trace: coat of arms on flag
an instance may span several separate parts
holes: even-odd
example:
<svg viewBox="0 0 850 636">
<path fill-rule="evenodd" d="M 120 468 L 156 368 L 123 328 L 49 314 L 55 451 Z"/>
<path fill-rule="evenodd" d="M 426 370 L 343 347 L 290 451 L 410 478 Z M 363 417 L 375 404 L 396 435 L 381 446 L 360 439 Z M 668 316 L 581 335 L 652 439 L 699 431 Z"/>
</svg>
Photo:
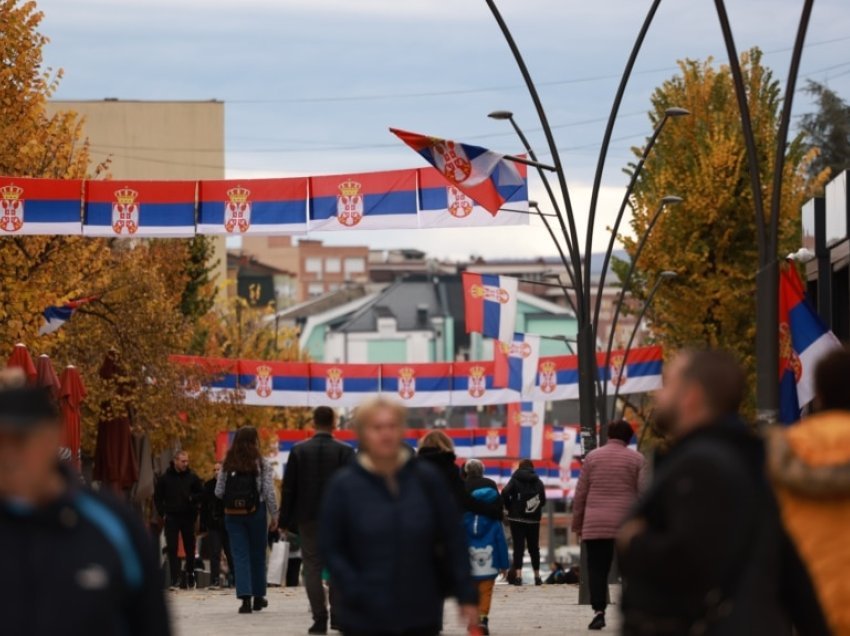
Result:
<svg viewBox="0 0 850 636">
<path fill-rule="evenodd" d="M 339 194 L 337 197 L 337 218 L 340 223 L 347 227 L 352 227 L 357 225 L 361 221 L 364 211 L 364 199 L 361 193 L 362 185 L 354 180 L 349 179 L 339 184 Z"/>
<path fill-rule="evenodd" d="M 501 438 L 499 432 L 500 431 L 492 430 L 488 432 L 486 438 L 486 448 L 491 451 L 495 451 L 499 449 L 501 442 Z"/>
<path fill-rule="evenodd" d="M 9 232 L 15 232 L 21 229 L 24 223 L 24 202 L 22 196 L 24 191 L 22 187 L 12 184 L 0 188 L 0 221 L 0 229 Z"/>
<path fill-rule="evenodd" d="M 272 393 L 272 371 L 271 367 L 264 365 L 256 367 L 256 392 L 259 397 L 264 398 L 270 397 Z"/>
<path fill-rule="evenodd" d="M 610 381 L 613 386 L 622 386 L 627 380 L 627 366 L 625 363 L 625 356 L 622 354 L 618 354 L 611 357 L 610 372 Z"/>
<path fill-rule="evenodd" d="M 473 397 L 478 398 L 484 395 L 486 391 L 486 369 L 482 366 L 474 366 L 469 369 L 468 388 L 469 394 Z"/>
<path fill-rule="evenodd" d="M 139 225 L 139 205 L 136 201 L 139 193 L 136 191 L 126 187 L 115 191 L 115 200 L 112 205 L 112 227 L 115 233 L 119 235 L 125 233 L 132 235 L 137 232 Z"/>
<path fill-rule="evenodd" d="M 329 398 L 334 399 L 340 399 L 343 395 L 343 372 L 341 368 L 334 367 L 326 371 L 326 393 Z"/>
<path fill-rule="evenodd" d="M 251 213 L 250 190 L 241 186 L 237 186 L 226 191 L 228 200 L 225 204 L 225 211 L 224 222 L 225 228 L 228 233 L 243 233 L 247 232 L 250 226 Z"/>
<path fill-rule="evenodd" d="M 450 215 L 456 218 L 464 218 L 469 216 L 472 212 L 474 208 L 474 202 L 456 187 L 451 185 L 447 187 L 447 209 Z"/>
<path fill-rule="evenodd" d="M 555 363 L 551 361 L 545 361 L 540 364 L 539 371 L 539 385 L 542 392 L 547 394 L 552 393 L 556 390 L 558 385 L 557 380 L 557 368 Z"/>
<path fill-rule="evenodd" d="M 415 378 L 415 370 L 410 367 L 404 367 L 398 371 L 398 394 L 403 399 L 411 399 L 415 394 L 415 387 L 416 383 Z"/>
</svg>

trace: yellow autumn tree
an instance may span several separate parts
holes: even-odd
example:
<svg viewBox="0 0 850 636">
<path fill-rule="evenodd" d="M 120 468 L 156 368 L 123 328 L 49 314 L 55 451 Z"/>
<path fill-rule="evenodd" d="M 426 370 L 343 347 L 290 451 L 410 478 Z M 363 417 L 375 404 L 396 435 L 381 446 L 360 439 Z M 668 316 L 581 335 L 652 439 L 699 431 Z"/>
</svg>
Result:
<svg viewBox="0 0 850 636">
<path fill-rule="evenodd" d="M 638 275 L 632 286 L 632 294 L 642 300 L 663 270 L 676 271 L 678 277 L 661 285 L 647 316 L 655 336 L 669 351 L 684 347 L 724 348 L 735 353 L 754 377 L 755 279 L 758 263 L 755 217 L 740 119 L 731 74 L 727 66 L 716 67 L 710 59 L 705 62 L 686 60 L 679 63 L 680 72 L 657 88 L 651 98 L 650 122 L 656 126 L 669 107 L 684 107 L 692 113 L 666 126 L 638 179 L 634 193 L 634 214 L 631 223 L 632 235 L 621 238 L 628 253 L 634 255 L 638 237 L 643 235 L 661 199 L 666 195 L 680 195 L 685 201 L 665 211 L 649 237 L 637 266 Z M 766 210 L 770 205 L 774 153 L 781 109 L 781 87 L 762 63 L 760 50 L 753 49 L 741 57 L 759 155 Z M 800 136 L 789 142 L 783 176 L 783 194 L 780 215 L 780 254 L 795 251 L 799 246 L 799 209 L 826 175 L 811 178 L 806 170 L 813 156 L 807 152 Z M 614 269 L 623 277 L 624 263 L 618 263 Z"/>
</svg>

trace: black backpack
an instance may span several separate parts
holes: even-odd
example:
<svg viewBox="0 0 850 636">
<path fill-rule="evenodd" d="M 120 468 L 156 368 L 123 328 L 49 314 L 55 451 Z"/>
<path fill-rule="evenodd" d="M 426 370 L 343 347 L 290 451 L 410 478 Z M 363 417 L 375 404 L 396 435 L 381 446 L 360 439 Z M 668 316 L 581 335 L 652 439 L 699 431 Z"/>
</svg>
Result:
<svg viewBox="0 0 850 636">
<path fill-rule="evenodd" d="M 231 471 L 227 472 L 223 499 L 224 513 L 235 515 L 247 515 L 256 511 L 260 503 L 257 485 L 257 473 Z"/>
<path fill-rule="evenodd" d="M 538 480 L 528 480 L 516 479 L 516 496 L 513 513 L 521 517 L 534 518 L 539 513 L 541 506 L 539 484 Z"/>
</svg>

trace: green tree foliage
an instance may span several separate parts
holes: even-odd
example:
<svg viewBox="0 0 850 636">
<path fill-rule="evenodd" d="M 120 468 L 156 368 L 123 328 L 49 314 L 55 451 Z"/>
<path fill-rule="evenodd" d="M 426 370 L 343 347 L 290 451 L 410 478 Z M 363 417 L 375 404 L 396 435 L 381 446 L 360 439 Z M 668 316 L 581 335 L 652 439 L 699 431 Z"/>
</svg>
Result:
<svg viewBox="0 0 850 636">
<path fill-rule="evenodd" d="M 649 117 L 654 127 L 668 108 L 680 105 L 692 113 L 667 124 L 635 187 L 632 235 L 622 239 L 627 252 L 632 255 L 663 195 L 683 196 L 684 202 L 667 210 L 650 236 L 640 260 L 633 294 L 642 301 L 662 270 L 674 270 L 679 276 L 661 287 L 648 314 L 654 333 L 669 352 L 682 347 L 718 347 L 733 351 L 754 375 L 755 279 L 758 263 L 755 217 L 744 142 L 731 74 L 727 66 L 716 67 L 711 61 L 680 61 L 680 72 L 653 92 Z M 741 57 L 759 155 L 766 209 L 770 204 L 774 149 L 781 107 L 781 88 L 761 61 L 761 54 L 756 48 Z M 809 166 L 814 152 L 808 152 L 801 135 L 788 144 L 780 219 L 780 253 L 787 253 L 798 247 L 800 206 L 823 181 L 824 176 L 810 177 Z"/>
<path fill-rule="evenodd" d="M 810 168 L 812 175 L 817 175 L 827 168 L 832 176 L 842 171 L 850 169 L 850 105 L 836 93 L 822 84 L 809 79 L 805 91 L 814 97 L 818 106 L 817 112 L 804 115 L 800 127 L 805 135 L 807 146 L 818 150 L 818 154 L 813 160 Z"/>
</svg>

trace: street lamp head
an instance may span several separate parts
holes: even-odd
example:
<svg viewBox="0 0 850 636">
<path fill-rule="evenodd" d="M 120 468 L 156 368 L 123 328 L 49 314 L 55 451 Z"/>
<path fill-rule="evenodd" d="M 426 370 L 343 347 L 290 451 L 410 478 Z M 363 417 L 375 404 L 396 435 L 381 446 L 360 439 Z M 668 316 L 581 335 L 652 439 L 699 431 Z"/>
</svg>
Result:
<svg viewBox="0 0 850 636">
<path fill-rule="evenodd" d="M 513 118 L 513 114 L 511 111 L 501 110 L 497 110 L 488 114 L 488 117 L 497 120 L 510 120 Z"/>
<path fill-rule="evenodd" d="M 665 115 L 668 117 L 678 117 L 690 115 L 690 111 L 684 108 L 680 107 L 670 107 L 665 110 Z"/>
<path fill-rule="evenodd" d="M 538 202 L 535 200 L 529 200 L 528 202 L 528 206 L 533 209 L 537 209 L 539 206 Z"/>
<path fill-rule="evenodd" d="M 669 280 L 677 277 L 678 276 L 677 272 L 668 270 L 667 270 L 660 272 L 659 277 L 662 279 Z"/>
<path fill-rule="evenodd" d="M 682 198 L 674 195 L 667 195 L 662 198 L 661 203 L 665 206 L 678 204 L 684 201 Z"/>
<path fill-rule="evenodd" d="M 804 263 L 813 259 L 817 255 L 808 248 L 806 247 L 802 247 L 795 252 L 791 253 L 787 256 L 788 259 L 798 261 L 796 262 Z"/>
</svg>

